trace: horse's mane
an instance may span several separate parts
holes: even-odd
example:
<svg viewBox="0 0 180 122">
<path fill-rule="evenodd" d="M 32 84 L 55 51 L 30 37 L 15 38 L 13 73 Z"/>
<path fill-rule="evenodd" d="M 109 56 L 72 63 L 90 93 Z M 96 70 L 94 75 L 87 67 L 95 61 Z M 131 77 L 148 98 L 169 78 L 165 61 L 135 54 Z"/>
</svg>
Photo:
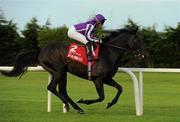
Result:
<svg viewBox="0 0 180 122">
<path fill-rule="evenodd" d="M 124 29 L 109 30 L 105 30 L 102 32 L 107 33 L 105 34 L 109 36 L 106 36 L 103 40 L 104 43 L 107 43 L 112 39 L 122 34 L 127 33 L 136 34 L 138 29 L 139 28 L 131 29 L 126 29 L 122 28 Z"/>
</svg>

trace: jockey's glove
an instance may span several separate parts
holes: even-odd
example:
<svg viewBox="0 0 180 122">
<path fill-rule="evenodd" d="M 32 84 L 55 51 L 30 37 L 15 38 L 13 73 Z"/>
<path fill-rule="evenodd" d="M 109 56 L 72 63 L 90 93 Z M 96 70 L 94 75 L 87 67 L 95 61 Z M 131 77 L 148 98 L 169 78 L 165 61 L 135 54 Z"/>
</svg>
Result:
<svg viewBox="0 0 180 122">
<path fill-rule="evenodd" d="M 102 43 L 102 39 L 94 39 L 93 42 Z"/>
<path fill-rule="evenodd" d="M 102 39 L 99 39 L 99 43 L 102 43 Z"/>
</svg>

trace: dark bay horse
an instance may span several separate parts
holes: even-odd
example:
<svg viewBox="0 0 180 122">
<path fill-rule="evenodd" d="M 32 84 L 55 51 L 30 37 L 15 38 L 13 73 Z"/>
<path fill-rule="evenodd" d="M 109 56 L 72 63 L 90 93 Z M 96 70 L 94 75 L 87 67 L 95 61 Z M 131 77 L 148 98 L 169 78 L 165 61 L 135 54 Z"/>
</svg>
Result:
<svg viewBox="0 0 180 122">
<path fill-rule="evenodd" d="M 66 58 L 66 55 L 68 51 L 68 44 L 58 43 L 52 43 L 46 47 L 39 50 L 34 50 L 26 53 L 22 53 L 17 56 L 14 67 L 12 71 L 0 71 L 1 74 L 8 76 L 18 76 L 23 74 L 27 69 L 27 67 L 36 64 L 40 65 L 52 75 L 52 79 L 50 83 L 47 88 L 50 91 L 54 94 L 64 103 L 66 107 L 69 107 L 69 104 L 80 113 L 84 113 L 83 111 L 69 96 L 66 89 L 67 81 L 67 71 L 75 75 L 86 79 L 88 78 L 87 71 L 87 67 L 84 65 Z M 130 51 L 140 53 L 141 47 L 140 43 L 138 42 L 137 35 L 137 29 L 133 29 L 129 30 L 121 29 L 123 30 L 114 31 L 110 32 L 110 35 L 104 39 L 100 46 L 99 58 L 97 62 L 92 66 L 92 81 L 95 85 L 95 87 L 99 96 L 97 99 L 93 99 L 89 100 L 80 99 L 77 103 L 81 103 L 89 105 L 94 103 L 104 101 L 104 89 L 103 85 L 105 84 L 113 87 L 117 89 L 117 93 L 112 101 L 107 104 L 107 108 L 109 108 L 117 102 L 122 92 L 122 87 L 115 81 L 112 78 L 116 73 L 118 69 L 118 63 L 121 59 L 123 55 L 126 51 Z M 59 85 L 59 90 L 57 90 L 57 85 Z"/>
</svg>

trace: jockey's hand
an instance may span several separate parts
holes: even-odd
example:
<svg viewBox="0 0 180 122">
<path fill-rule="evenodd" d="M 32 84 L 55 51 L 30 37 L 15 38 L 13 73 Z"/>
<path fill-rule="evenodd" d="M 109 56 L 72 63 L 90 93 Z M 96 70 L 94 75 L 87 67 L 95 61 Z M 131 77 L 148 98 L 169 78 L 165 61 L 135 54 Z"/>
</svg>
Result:
<svg viewBox="0 0 180 122">
<path fill-rule="evenodd" d="M 102 43 L 102 40 L 100 39 L 94 39 L 94 41 L 92 42 Z"/>
<path fill-rule="evenodd" d="M 102 39 L 99 39 L 99 43 L 102 43 Z"/>
</svg>

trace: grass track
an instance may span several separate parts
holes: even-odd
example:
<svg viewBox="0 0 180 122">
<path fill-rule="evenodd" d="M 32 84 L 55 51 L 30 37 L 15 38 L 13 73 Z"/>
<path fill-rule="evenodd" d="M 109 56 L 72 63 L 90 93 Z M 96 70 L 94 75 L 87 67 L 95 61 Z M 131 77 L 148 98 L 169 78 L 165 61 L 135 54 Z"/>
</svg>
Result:
<svg viewBox="0 0 180 122">
<path fill-rule="evenodd" d="M 64 114 L 62 112 L 62 104 L 59 99 L 53 96 L 53 104 L 51 113 L 46 113 L 47 103 L 47 73 L 43 72 L 29 72 L 20 79 L 16 78 L 9 78 L 0 76 L 0 122 L 65 122 L 128 122 L 180 122 L 180 78 L 179 74 L 175 73 L 144 73 L 144 117 L 135 117 L 135 111 L 133 87 L 132 82 L 128 76 L 119 72 L 114 78 L 118 83 L 122 85 L 123 89 L 123 93 L 120 98 L 119 102 L 110 109 L 106 110 L 105 108 L 107 103 L 112 100 L 116 92 L 116 90 L 108 86 L 105 86 L 105 93 L 106 97 L 103 102 L 88 106 L 79 104 L 83 108 L 86 113 L 85 115 L 79 115 L 76 111 L 71 108 L 70 113 Z M 71 75 L 68 75 L 68 92 L 72 99 L 76 101 L 80 98 L 96 98 L 97 94 L 95 90 L 94 85 L 90 82 L 80 79 Z"/>
</svg>

